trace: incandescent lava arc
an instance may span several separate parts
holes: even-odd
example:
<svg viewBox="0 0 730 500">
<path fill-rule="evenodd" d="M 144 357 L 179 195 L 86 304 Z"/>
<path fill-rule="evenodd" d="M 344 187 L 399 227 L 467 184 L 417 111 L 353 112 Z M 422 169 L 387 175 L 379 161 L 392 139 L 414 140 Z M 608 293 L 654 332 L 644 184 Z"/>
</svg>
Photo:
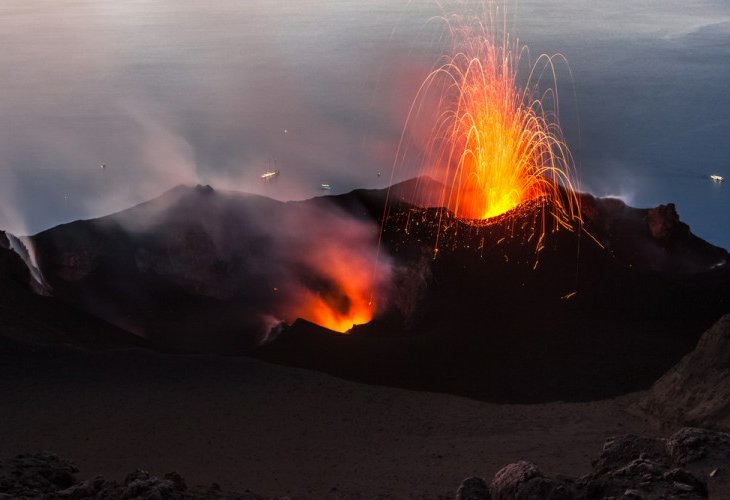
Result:
<svg viewBox="0 0 730 500">
<path fill-rule="evenodd" d="M 579 199 L 575 192 L 573 162 L 558 122 L 558 98 L 554 62 L 559 56 L 542 55 L 531 65 L 527 47 L 512 39 L 507 32 L 507 14 L 495 3 L 485 0 L 478 14 L 444 16 L 451 38 L 451 52 L 442 58 L 443 63 L 430 72 L 419 88 L 407 118 L 395 168 L 408 163 L 411 146 L 405 142 L 410 129 L 427 121 L 432 124 L 420 163 L 420 173 L 440 181 L 444 186 L 434 202 L 465 222 L 483 221 L 510 212 L 528 202 L 538 202 L 543 210 L 542 235 L 549 215 L 556 227 L 573 228 L 573 222 L 580 220 Z M 541 90 L 546 75 L 552 78 L 553 85 Z"/>
</svg>

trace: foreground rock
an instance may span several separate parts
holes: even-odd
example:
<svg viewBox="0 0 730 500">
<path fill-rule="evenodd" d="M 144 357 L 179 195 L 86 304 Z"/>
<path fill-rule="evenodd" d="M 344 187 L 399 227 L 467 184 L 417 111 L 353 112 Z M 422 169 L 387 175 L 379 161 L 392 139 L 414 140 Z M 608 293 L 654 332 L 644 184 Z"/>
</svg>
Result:
<svg viewBox="0 0 730 500">
<path fill-rule="evenodd" d="M 10 459 L 0 462 L 0 498 L 36 498 L 68 488 L 77 482 L 75 474 L 79 471 L 73 464 L 45 451 L 37 454 L 22 454 Z"/>
<path fill-rule="evenodd" d="M 625 435 L 607 440 L 600 455 L 592 462 L 593 472 L 578 478 L 545 475 L 533 462 L 521 461 L 507 465 L 497 472 L 490 483 L 479 477 L 471 477 L 463 481 L 456 494 L 457 500 L 596 500 L 628 498 L 651 500 L 679 498 L 693 500 L 726 498 L 730 488 L 716 481 L 730 475 L 730 434 L 706 429 L 684 428 L 666 439 L 632 435 Z M 108 480 L 100 476 L 82 481 L 77 478 L 78 470 L 74 464 L 48 452 L 25 454 L 0 461 L 0 500 L 24 498 L 31 499 L 107 499 L 118 498 L 183 500 L 210 499 L 264 500 L 261 496 L 251 492 L 235 493 L 222 490 L 218 485 L 189 487 L 181 476 L 174 471 L 158 477 L 140 469 L 128 474 L 123 482 Z M 353 498 L 334 493 L 327 498 Z M 282 498 L 300 498 L 288 496 Z"/>
<path fill-rule="evenodd" d="M 723 429 L 730 429 L 730 314 L 727 314 L 702 335 L 695 349 L 657 381 L 639 403 L 639 408 L 655 418 L 669 424 L 689 425 Z"/>
<path fill-rule="evenodd" d="M 77 500 L 102 498 L 107 499 L 123 498 L 153 500 L 224 499 L 249 500 L 258 500 L 262 497 L 250 492 L 240 493 L 225 492 L 216 484 L 206 487 L 188 488 L 183 478 L 175 472 L 168 473 L 161 477 L 156 477 L 145 471 L 139 470 L 129 474 L 122 484 L 99 477 L 80 482 L 76 477 L 77 469 L 74 464 L 46 451 L 35 454 L 23 454 L 0 462 L 0 499 L 64 499 Z"/>
<path fill-rule="evenodd" d="M 592 462 L 593 472 L 579 478 L 572 478 L 564 476 L 547 477 L 533 462 L 521 461 L 507 465 L 496 473 L 487 491 L 480 486 L 486 481 L 479 478 L 470 478 L 464 481 L 457 492 L 457 500 L 485 499 L 506 500 L 558 499 L 563 500 L 625 498 L 652 500 L 673 498 L 694 499 L 709 499 L 707 480 L 730 473 L 730 434 L 704 429 L 684 428 L 667 439 L 630 435 L 608 439 L 599 457 Z"/>
</svg>

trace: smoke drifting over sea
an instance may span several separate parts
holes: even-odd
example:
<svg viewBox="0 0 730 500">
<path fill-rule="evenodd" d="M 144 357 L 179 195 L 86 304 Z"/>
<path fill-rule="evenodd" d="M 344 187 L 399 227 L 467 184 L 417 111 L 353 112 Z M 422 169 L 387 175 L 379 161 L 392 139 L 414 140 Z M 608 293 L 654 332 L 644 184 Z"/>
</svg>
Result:
<svg viewBox="0 0 730 500">
<path fill-rule="evenodd" d="M 0 7 L 3 81 L 0 106 L 7 128 L 0 138 L 0 227 L 19 233 L 33 233 L 62 222 L 114 212 L 153 197 L 178 184 L 210 184 L 221 188 L 258 193 L 284 200 L 317 196 L 321 182 L 331 184 L 337 193 L 357 187 L 384 187 L 384 182 L 375 173 L 389 167 L 403 119 L 397 108 L 408 106 L 413 82 L 394 92 L 378 87 L 379 74 L 398 79 L 400 58 L 382 60 L 380 51 L 387 45 L 393 25 L 382 23 L 350 40 L 358 46 L 358 62 L 336 49 L 344 32 L 320 31 L 322 20 L 334 6 L 312 4 L 301 14 L 299 6 L 267 6 L 235 1 L 222 2 L 214 8 L 201 4 L 169 5 L 165 2 L 134 6 L 124 2 L 108 6 L 85 1 L 62 5 L 47 0 L 31 7 L 14 0 Z M 283 173 L 276 183 L 262 185 L 259 174 L 273 165 Z M 312 46 L 333 48 L 321 60 L 310 56 Z M 359 50 L 378 39 L 377 47 Z"/>
<path fill-rule="evenodd" d="M 283 200 L 315 197 L 322 183 L 332 184 L 334 193 L 358 187 L 384 187 L 393 161 L 407 111 L 417 88 L 448 41 L 442 27 L 432 19 L 465 3 L 424 0 L 298 3 L 227 0 L 211 5 L 201 2 L 69 2 L 7 0 L 0 8 L 0 70 L 3 90 L 0 103 L 4 126 L 0 139 L 0 227 L 19 234 L 34 233 L 62 222 L 110 213 L 149 199 L 182 182 L 253 192 Z M 561 124 L 581 174 L 583 188 L 598 194 L 633 194 L 631 201 L 642 207 L 672 202 L 700 236 L 730 247 L 728 201 L 730 191 L 708 183 L 707 174 L 728 176 L 727 110 L 730 103 L 725 83 L 730 75 L 730 5 L 709 0 L 632 2 L 622 1 L 598 6 L 575 0 L 546 3 L 532 0 L 516 2 L 513 33 L 535 53 L 562 53 L 573 72 L 557 75 L 561 96 Z M 278 183 L 262 184 L 259 177 L 269 164 L 282 171 Z M 698 177 L 677 179 L 665 173 L 686 168 Z M 605 174 L 617 165 L 626 165 L 627 175 Z"/>
</svg>

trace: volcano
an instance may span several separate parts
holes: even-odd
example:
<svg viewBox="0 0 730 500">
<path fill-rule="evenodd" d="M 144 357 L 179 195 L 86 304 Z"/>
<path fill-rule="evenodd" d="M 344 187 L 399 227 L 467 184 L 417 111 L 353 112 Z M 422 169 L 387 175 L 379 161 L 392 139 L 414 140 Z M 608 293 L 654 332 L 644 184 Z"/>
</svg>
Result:
<svg viewBox="0 0 730 500">
<path fill-rule="evenodd" d="M 412 204 L 406 193 L 440 188 L 432 180 L 420 178 L 396 185 L 387 190 L 360 190 L 298 202 L 281 202 L 255 195 L 218 191 L 208 186 L 176 187 L 158 198 L 113 215 L 59 226 L 30 237 L 53 299 L 144 338 L 149 345 L 169 351 L 208 352 L 254 356 L 271 362 L 314 369 L 357 381 L 456 394 L 498 402 L 532 402 L 597 399 L 646 388 L 693 348 L 702 332 L 730 308 L 729 253 L 694 236 L 671 204 L 649 209 L 635 209 L 618 200 L 580 195 L 583 226 L 575 231 L 547 231 L 538 254 L 527 239 L 540 209 L 528 205 L 478 226 L 446 214 L 434 231 L 433 214 L 442 209 Z M 311 254 L 327 241 L 351 240 L 354 249 L 377 244 L 380 235 L 379 260 L 388 264 L 389 293 L 373 310 L 372 320 L 341 334 L 306 319 L 281 317 L 281 301 L 303 304 L 302 295 L 322 296 L 344 311 L 354 303 L 327 274 L 330 262 L 311 267 Z"/>
</svg>

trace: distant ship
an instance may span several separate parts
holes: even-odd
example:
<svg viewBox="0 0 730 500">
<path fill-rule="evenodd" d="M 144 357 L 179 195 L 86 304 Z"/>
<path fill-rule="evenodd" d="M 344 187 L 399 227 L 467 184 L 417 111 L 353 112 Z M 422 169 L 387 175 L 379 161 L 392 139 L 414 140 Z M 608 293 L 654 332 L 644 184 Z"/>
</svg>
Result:
<svg viewBox="0 0 730 500">
<path fill-rule="evenodd" d="M 720 183 L 723 182 L 724 178 L 722 176 L 714 174 L 709 176 L 712 181 L 716 183 Z"/>
<path fill-rule="evenodd" d="M 325 191 L 329 191 L 332 190 L 332 186 L 329 184 L 321 184 L 321 190 Z"/>
<path fill-rule="evenodd" d="M 277 170 L 271 170 L 273 171 L 268 171 L 262 174 L 261 176 L 261 180 L 265 182 L 267 182 L 273 179 L 279 175 L 281 171 Z"/>
</svg>

